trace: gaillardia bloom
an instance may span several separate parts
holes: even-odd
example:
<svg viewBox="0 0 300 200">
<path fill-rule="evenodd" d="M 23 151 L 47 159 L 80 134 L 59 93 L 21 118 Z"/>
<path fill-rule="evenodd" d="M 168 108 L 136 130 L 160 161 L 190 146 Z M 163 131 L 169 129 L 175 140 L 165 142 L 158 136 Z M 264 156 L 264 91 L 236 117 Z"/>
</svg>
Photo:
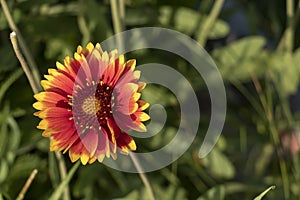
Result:
<svg viewBox="0 0 300 200">
<path fill-rule="evenodd" d="M 140 75 L 140 71 L 135 70 L 136 60 L 130 60 L 125 63 L 123 55 L 118 56 L 117 49 L 109 53 L 103 52 L 99 44 L 94 45 L 89 43 L 84 50 L 80 45 L 74 55 L 74 58 L 68 57 L 64 58 L 64 64 L 57 62 L 56 65 L 57 69 L 48 69 L 49 75 L 45 75 L 46 80 L 40 81 L 44 91 L 33 96 L 38 100 L 32 106 L 38 110 L 35 115 L 42 119 L 37 128 L 44 130 L 42 135 L 46 137 L 51 137 L 50 148 L 51 151 L 63 151 L 63 153 L 69 152 L 69 156 L 72 162 L 76 161 L 80 158 L 82 164 L 92 163 L 96 160 L 102 162 L 105 157 L 111 157 L 116 160 L 117 151 L 126 154 L 130 151 L 136 150 L 136 145 L 134 141 L 125 131 L 130 130 L 145 132 L 146 128 L 142 122 L 146 121 L 150 118 L 144 111 L 149 105 L 146 101 L 140 100 L 141 92 L 144 88 L 146 84 L 139 81 Z"/>
</svg>

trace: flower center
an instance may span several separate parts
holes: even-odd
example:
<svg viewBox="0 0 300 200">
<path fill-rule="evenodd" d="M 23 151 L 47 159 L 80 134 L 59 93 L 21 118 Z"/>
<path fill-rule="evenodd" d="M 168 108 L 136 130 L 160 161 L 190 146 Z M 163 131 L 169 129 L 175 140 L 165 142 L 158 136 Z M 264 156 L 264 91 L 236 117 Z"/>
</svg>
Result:
<svg viewBox="0 0 300 200">
<path fill-rule="evenodd" d="M 88 129 L 95 128 L 106 124 L 108 119 L 112 116 L 112 106 L 113 106 L 112 102 L 114 98 L 112 94 L 113 92 L 112 88 L 100 81 L 99 83 L 93 82 L 91 86 L 89 83 L 86 87 L 82 88 L 80 86 L 76 86 L 72 99 L 72 108 L 74 120 L 76 125 L 84 129 Z"/>
<path fill-rule="evenodd" d="M 87 98 L 86 98 L 83 103 L 82 106 L 82 110 L 87 114 L 92 115 L 98 112 L 100 109 L 101 108 L 100 105 L 99 101 L 95 98 L 95 97 L 91 96 Z"/>
</svg>

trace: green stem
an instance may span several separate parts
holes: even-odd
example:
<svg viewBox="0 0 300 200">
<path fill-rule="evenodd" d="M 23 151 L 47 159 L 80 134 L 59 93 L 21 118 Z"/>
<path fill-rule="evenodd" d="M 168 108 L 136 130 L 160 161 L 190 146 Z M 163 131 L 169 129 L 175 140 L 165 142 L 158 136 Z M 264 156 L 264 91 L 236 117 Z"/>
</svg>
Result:
<svg viewBox="0 0 300 200">
<path fill-rule="evenodd" d="M 287 167 L 285 161 L 280 156 L 281 153 L 279 148 L 280 142 L 279 138 L 279 134 L 275 126 L 275 125 L 274 121 L 270 121 L 269 124 L 270 131 L 276 148 L 276 150 L 278 157 L 279 161 L 279 165 L 281 173 L 283 187 L 284 195 L 285 199 L 290 199 L 289 186 L 289 180 L 288 176 Z"/>
<path fill-rule="evenodd" d="M 296 15 L 294 15 L 294 0 L 286 0 L 286 11 L 287 23 L 287 27 L 280 41 L 277 49 L 280 50 L 286 51 L 288 53 L 292 53 L 293 49 L 294 40 L 294 36 L 296 23 L 298 21 L 299 13 L 299 7 Z"/>
<path fill-rule="evenodd" d="M 149 195 L 150 200 L 155 200 L 155 196 L 154 195 L 153 190 L 149 181 L 145 173 L 143 173 L 143 170 L 138 160 L 135 156 L 134 154 L 130 153 L 129 154 L 129 155 L 133 162 L 136 168 L 139 173 L 139 175 L 144 184 Z"/>
<path fill-rule="evenodd" d="M 56 200 L 60 199 L 61 196 L 71 179 L 80 165 L 80 162 L 77 162 L 71 169 L 65 178 L 56 189 L 49 198 L 49 200 Z"/>
<path fill-rule="evenodd" d="M 278 160 L 279 160 L 279 164 L 281 175 L 283 188 L 284 194 L 285 199 L 289 199 L 289 194 L 290 196 L 289 189 L 289 181 L 287 169 L 286 164 L 284 160 L 280 155 L 281 155 L 280 148 L 280 144 L 279 133 L 276 127 L 274 120 L 274 115 L 272 111 L 272 109 L 268 104 L 268 102 L 262 91 L 263 91 L 261 86 L 257 78 L 251 73 L 252 80 L 254 84 L 260 100 L 263 107 L 265 111 L 265 116 L 268 122 L 269 129 L 270 131 L 277 154 Z"/>
<path fill-rule="evenodd" d="M 113 22 L 113 26 L 115 34 L 122 32 L 123 25 L 122 22 L 120 15 L 121 11 L 120 12 L 121 8 L 118 7 L 117 0 L 110 0 L 111 6 L 112 18 Z M 119 51 L 123 52 L 124 48 L 122 39 L 120 35 L 116 35 L 117 45 Z M 121 12 L 124 12 L 124 18 L 125 16 L 125 10 L 126 9 L 122 8 L 123 11 Z"/>
<path fill-rule="evenodd" d="M 33 79 L 35 82 L 39 83 L 40 78 L 39 77 L 39 72 L 32 56 L 30 53 L 29 49 L 26 45 L 25 41 L 14 21 L 12 17 L 11 13 L 5 0 L 0 0 L 1 5 L 5 16 L 8 22 L 8 24 L 11 30 L 15 32 L 17 34 L 18 40 L 20 44 L 20 47 L 25 57 L 29 64 L 29 66 L 31 69 L 33 75 Z M 41 89 L 40 85 L 38 84 L 37 83 L 37 88 L 40 89 Z"/>
<path fill-rule="evenodd" d="M 294 0 L 287 0 L 286 4 L 287 10 L 286 9 L 287 15 L 287 26 L 288 24 L 286 35 L 286 48 L 287 52 L 291 53 L 293 51 L 294 35 L 293 16 L 294 18 Z"/>
<path fill-rule="evenodd" d="M 122 28 L 122 30 L 125 30 L 125 16 L 126 18 L 125 13 L 126 15 L 125 8 L 125 0 L 119 0 L 120 15 L 120 20 Z"/>
<path fill-rule="evenodd" d="M 204 23 L 198 39 L 198 42 L 204 47 L 207 41 L 208 35 L 214 24 L 220 12 L 224 2 L 224 0 L 216 0 L 210 13 L 208 17 L 205 21 Z"/>
<path fill-rule="evenodd" d="M 77 19 L 78 27 L 82 35 L 82 45 L 83 45 L 87 44 L 90 40 L 91 36 L 90 38 L 90 32 L 86 21 L 84 16 L 83 9 L 80 9 L 79 13 L 77 17 Z M 80 7 L 82 8 L 85 2 L 82 0 L 80 0 L 79 3 Z"/>
<path fill-rule="evenodd" d="M 110 0 L 111 6 L 111 10 L 112 14 L 113 24 L 114 32 L 117 33 L 121 32 L 122 31 L 122 27 L 120 17 L 120 11 L 118 7 L 117 0 Z"/>
<path fill-rule="evenodd" d="M 60 173 L 61 179 L 62 180 L 64 180 L 66 178 L 67 174 L 66 165 L 65 167 L 65 162 L 61 153 L 59 152 L 55 152 L 55 155 L 57 159 Z M 69 186 L 67 183 L 64 188 L 63 199 L 65 200 L 69 200 L 71 199 L 70 197 Z"/>
</svg>

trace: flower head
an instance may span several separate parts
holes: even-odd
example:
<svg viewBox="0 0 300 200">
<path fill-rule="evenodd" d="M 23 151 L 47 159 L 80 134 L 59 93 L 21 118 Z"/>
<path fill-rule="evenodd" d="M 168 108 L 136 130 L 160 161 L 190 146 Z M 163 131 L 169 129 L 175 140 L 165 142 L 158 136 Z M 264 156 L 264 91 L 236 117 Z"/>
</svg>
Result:
<svg viewBox="0 0 300 200">
<path fill-rule="evenodd" d="M 41 81 L 44 91 L 34 96 L 38 101 L 32 105 L 38 110 L 35 115 L 42 119 L 37 128 L 44 130 L 42 135 L 46 137 L 51 137 L 50 148 L 51 151 L 63 151 L 63 153 L 69 152 L 69 156 L 72 162 L 76 162 L 79 158 L 83 164 L 92 163 L 96 160 L 102 162 L 105 157 L 111 157 L 116 160 L 117 151 L 126 154 L 130 151 L 136 150 L 136 145 L 134 141 L 125 131 L 130 130 L 135 130 L 141 132 L 145 132 L 146 128 L 142 122 L 150 118 L 144 111 L 149 105 L 146 101 L 140 100 L 141 92 L 144 88 L 146 84 L 139 81 L 140 75 L 140 71 L 135 70 L 136 60 L 130 60 L 125 63 L 123 55 L 118 56 L 117 49 L 109 53 L 103 52 L 99 44 L 94 45 L 89 43 L 84 50 L 80 45 L 74 55 L 74 58 L 68 57 L 64 58 L 64 64 L 56 63 L 57 69 L 48 69 L 48 75 L 45 75 L 46 80 Z"/>
</svg>

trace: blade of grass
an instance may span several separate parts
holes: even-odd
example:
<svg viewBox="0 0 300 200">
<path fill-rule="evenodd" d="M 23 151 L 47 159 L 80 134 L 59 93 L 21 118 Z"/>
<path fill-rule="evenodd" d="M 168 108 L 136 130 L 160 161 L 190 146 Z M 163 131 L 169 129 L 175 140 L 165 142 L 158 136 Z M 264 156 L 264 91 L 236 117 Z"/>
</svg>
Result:
<svg viewBox="0 0 300 200">
<path fill-rule="evenodd" d="M 134 154 L 130 153 L 129 154 L 129 155 L 133 162 L 136 168 L 139 173 L 139 175 L 141 178 L 141 179 L 144 184 L 149 195 L 150 200 L 155 200 L 155 196 L 154 195 L 153 190 L 149 181 L 147 177 L 143 171 L 143 170 L 138 160 L 135 156 Z"/>
<path fill-rule="evenodd" d="M 272 186 L 270 187 L 263 192 L 254 199 L 255 200 L 260 200 L 271 190 L 275 189 L 275 186 Z"/>
<path fill-rule="evenodd" d="M 263 91 L 259 81 L 256 76 L 252 73 L 250 72 L 251 77 L 262 105 L 265 111 L 265 116 L 268 122 L 269 131 L 270 131 L 277 154 L 277 155 L 279 162 L 280 171 L 281 175 L 283 188 L 284 194 L 285 199 L 289 199 L 290 195 L 289 190 L 290 186 L 289 185 L 289 179 L 287 170 L 287 166 L 285 161 L 280 155 L 282 154 L 280 148 L 280 144 L 279 133 L 276 126 L 274 119 L 274 115 L 272 111 L 272 109 L 268 103 L 266 97 L 262 91 Z"/>
</svg>

